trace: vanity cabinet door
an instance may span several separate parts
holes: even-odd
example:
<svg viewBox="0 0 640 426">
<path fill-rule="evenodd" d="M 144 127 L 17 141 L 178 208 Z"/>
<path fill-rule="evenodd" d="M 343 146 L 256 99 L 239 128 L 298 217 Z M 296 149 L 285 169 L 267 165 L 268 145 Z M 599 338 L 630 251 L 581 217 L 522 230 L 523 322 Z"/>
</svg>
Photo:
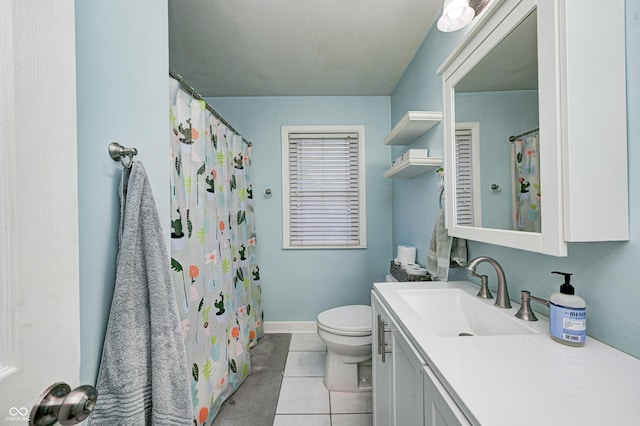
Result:
<svg viewBox="0 0 640 426">
<path fill-rule="evenodd" d="M 392 363 L 392 358 L 393 354 L 390 350 L 392 346 L 392 338 L 390 332 L 384 332 L 385 328 L 391 327 L 391 320 L 390 316 L 386 310 L 381 304 L 376 295 L 372 293 L 373 328 L 372 337 L 372 351 L 373 381 L 372 388 L 373 410 L 373 426 L 387 426 L 392 425 L 393 413 L 393 397 L 392 392 L 393 388 Z M 386 340 L 385 350 L 390 352 L 384 354 L 384 363 L 381 344 Z"/>
<path fill-rule="evenodd" d="M 377 426 L 387 426 L 394 425 L 398 426 L 423 425 L 423 385 L 422 372 L 425 364 L 406 336 L 397 326 L 390 314 L 381 303 L 376 295 L 372 293 L 373 322 L 374 326 L 372 351 L 373 379 L 373 424 Z"/>
<path fill-rule="evenodd" d="M 458 426 L 460 425 L 471 425 L 455 402 L 429 367 L 425 366 L 423 370 L 424 386 L 424 426 Z"/>
<path fill-rule="evenodd" d="M 424 401 L 423 392 L 423 381 L 422 376 L 425 363 L 410 343 L 404 334 L 398 329 L 394 329 L 392 333 L 393 337 L 393 373 L 394 415 L 395 425 L 424 425 L 423 406 Z"/>
</svg>

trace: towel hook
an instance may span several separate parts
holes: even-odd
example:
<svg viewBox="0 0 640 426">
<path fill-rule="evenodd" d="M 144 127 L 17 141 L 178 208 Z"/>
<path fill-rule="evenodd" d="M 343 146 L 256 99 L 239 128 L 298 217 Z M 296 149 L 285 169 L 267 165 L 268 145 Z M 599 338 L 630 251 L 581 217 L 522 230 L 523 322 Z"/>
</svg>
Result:
<svg viewBox="0 0 640 426">
<path fill-rule="evenodd" d="M 123 167 L 127 168 L 131 168 L 133 161 L 133 157 L 138 153 L 136 148 L 127 148 L 123 146 L 116 142 L 112 142 L 108 148 L 109 153 L 111 157 L 114 161 L 120 161 Z M 129 162 L 125 164 L 124 158 L 129 157 Z"/>
</svg>

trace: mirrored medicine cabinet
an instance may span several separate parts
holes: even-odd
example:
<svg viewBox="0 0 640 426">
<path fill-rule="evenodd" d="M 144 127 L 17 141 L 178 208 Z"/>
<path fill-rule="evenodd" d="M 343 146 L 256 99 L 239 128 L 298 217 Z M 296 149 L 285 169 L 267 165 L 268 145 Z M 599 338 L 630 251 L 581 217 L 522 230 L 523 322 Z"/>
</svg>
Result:
<svg viewBox="0 0 640 426">
<path fill-rule="evenodd" d="M 567 256 L 567 242 L 628 240 L 626 101 L 624 34 L 624 0 L 615 0 L 605 5 L 593 0 L 493 0 L 438 70 L 443 79 L 443 106 L 446 224 L 449 234 L 456 237 L 557 256 Z"/>
</svg>

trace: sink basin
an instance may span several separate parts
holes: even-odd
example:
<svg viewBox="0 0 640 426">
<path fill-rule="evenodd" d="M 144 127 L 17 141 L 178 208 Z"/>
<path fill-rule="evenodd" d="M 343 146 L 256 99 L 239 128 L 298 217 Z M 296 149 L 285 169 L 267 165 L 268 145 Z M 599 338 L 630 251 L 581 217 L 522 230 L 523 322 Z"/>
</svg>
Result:
<svg viewBox="0 0 640 426">
<path fill-rule="evenodd" d="M 511 310 L 503 310 L 493 306 L 493 299 L 489 302 L 459 289 L 416 289 L 414 290 L 397 290 L 398 294 L 427 324 L 434 332 L 441 336 L 451 337 L 456 336 L 479 336 L 536 334 L 534 330 L 527 327 L 519 320 L 512 316 Z"/>
</svg>

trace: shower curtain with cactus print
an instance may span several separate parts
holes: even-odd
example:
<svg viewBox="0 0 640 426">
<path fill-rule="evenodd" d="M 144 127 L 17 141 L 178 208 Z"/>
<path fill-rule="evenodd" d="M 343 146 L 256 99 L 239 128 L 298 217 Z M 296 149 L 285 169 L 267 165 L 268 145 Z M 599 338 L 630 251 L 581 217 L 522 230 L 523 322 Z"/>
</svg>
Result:
<svg viewBox="0 0 640 426">
<path fill-rule="evenodd" d="M 539 158 L 539 131 L 519 138 L 512 143 L 511 151 L 512 155 L 513 221 L 513 229 L 518 231 L 535 232 L 541 232 L 541 198 Z"/>
<path fill-rule="evenodd" d="M 250 373 L 249 349 L 263 333 L 260 278 L 255 252 L 256 242 L 251 177 L 251 147 L 208 110 L 204 101 L 196 100 L 180 88 L 176 80 L 170 79 L 171 161 L 171 265 L 190 370 L 195 425 L 211 425 L 223 401 L 231 395 Z"/>
</svg>

